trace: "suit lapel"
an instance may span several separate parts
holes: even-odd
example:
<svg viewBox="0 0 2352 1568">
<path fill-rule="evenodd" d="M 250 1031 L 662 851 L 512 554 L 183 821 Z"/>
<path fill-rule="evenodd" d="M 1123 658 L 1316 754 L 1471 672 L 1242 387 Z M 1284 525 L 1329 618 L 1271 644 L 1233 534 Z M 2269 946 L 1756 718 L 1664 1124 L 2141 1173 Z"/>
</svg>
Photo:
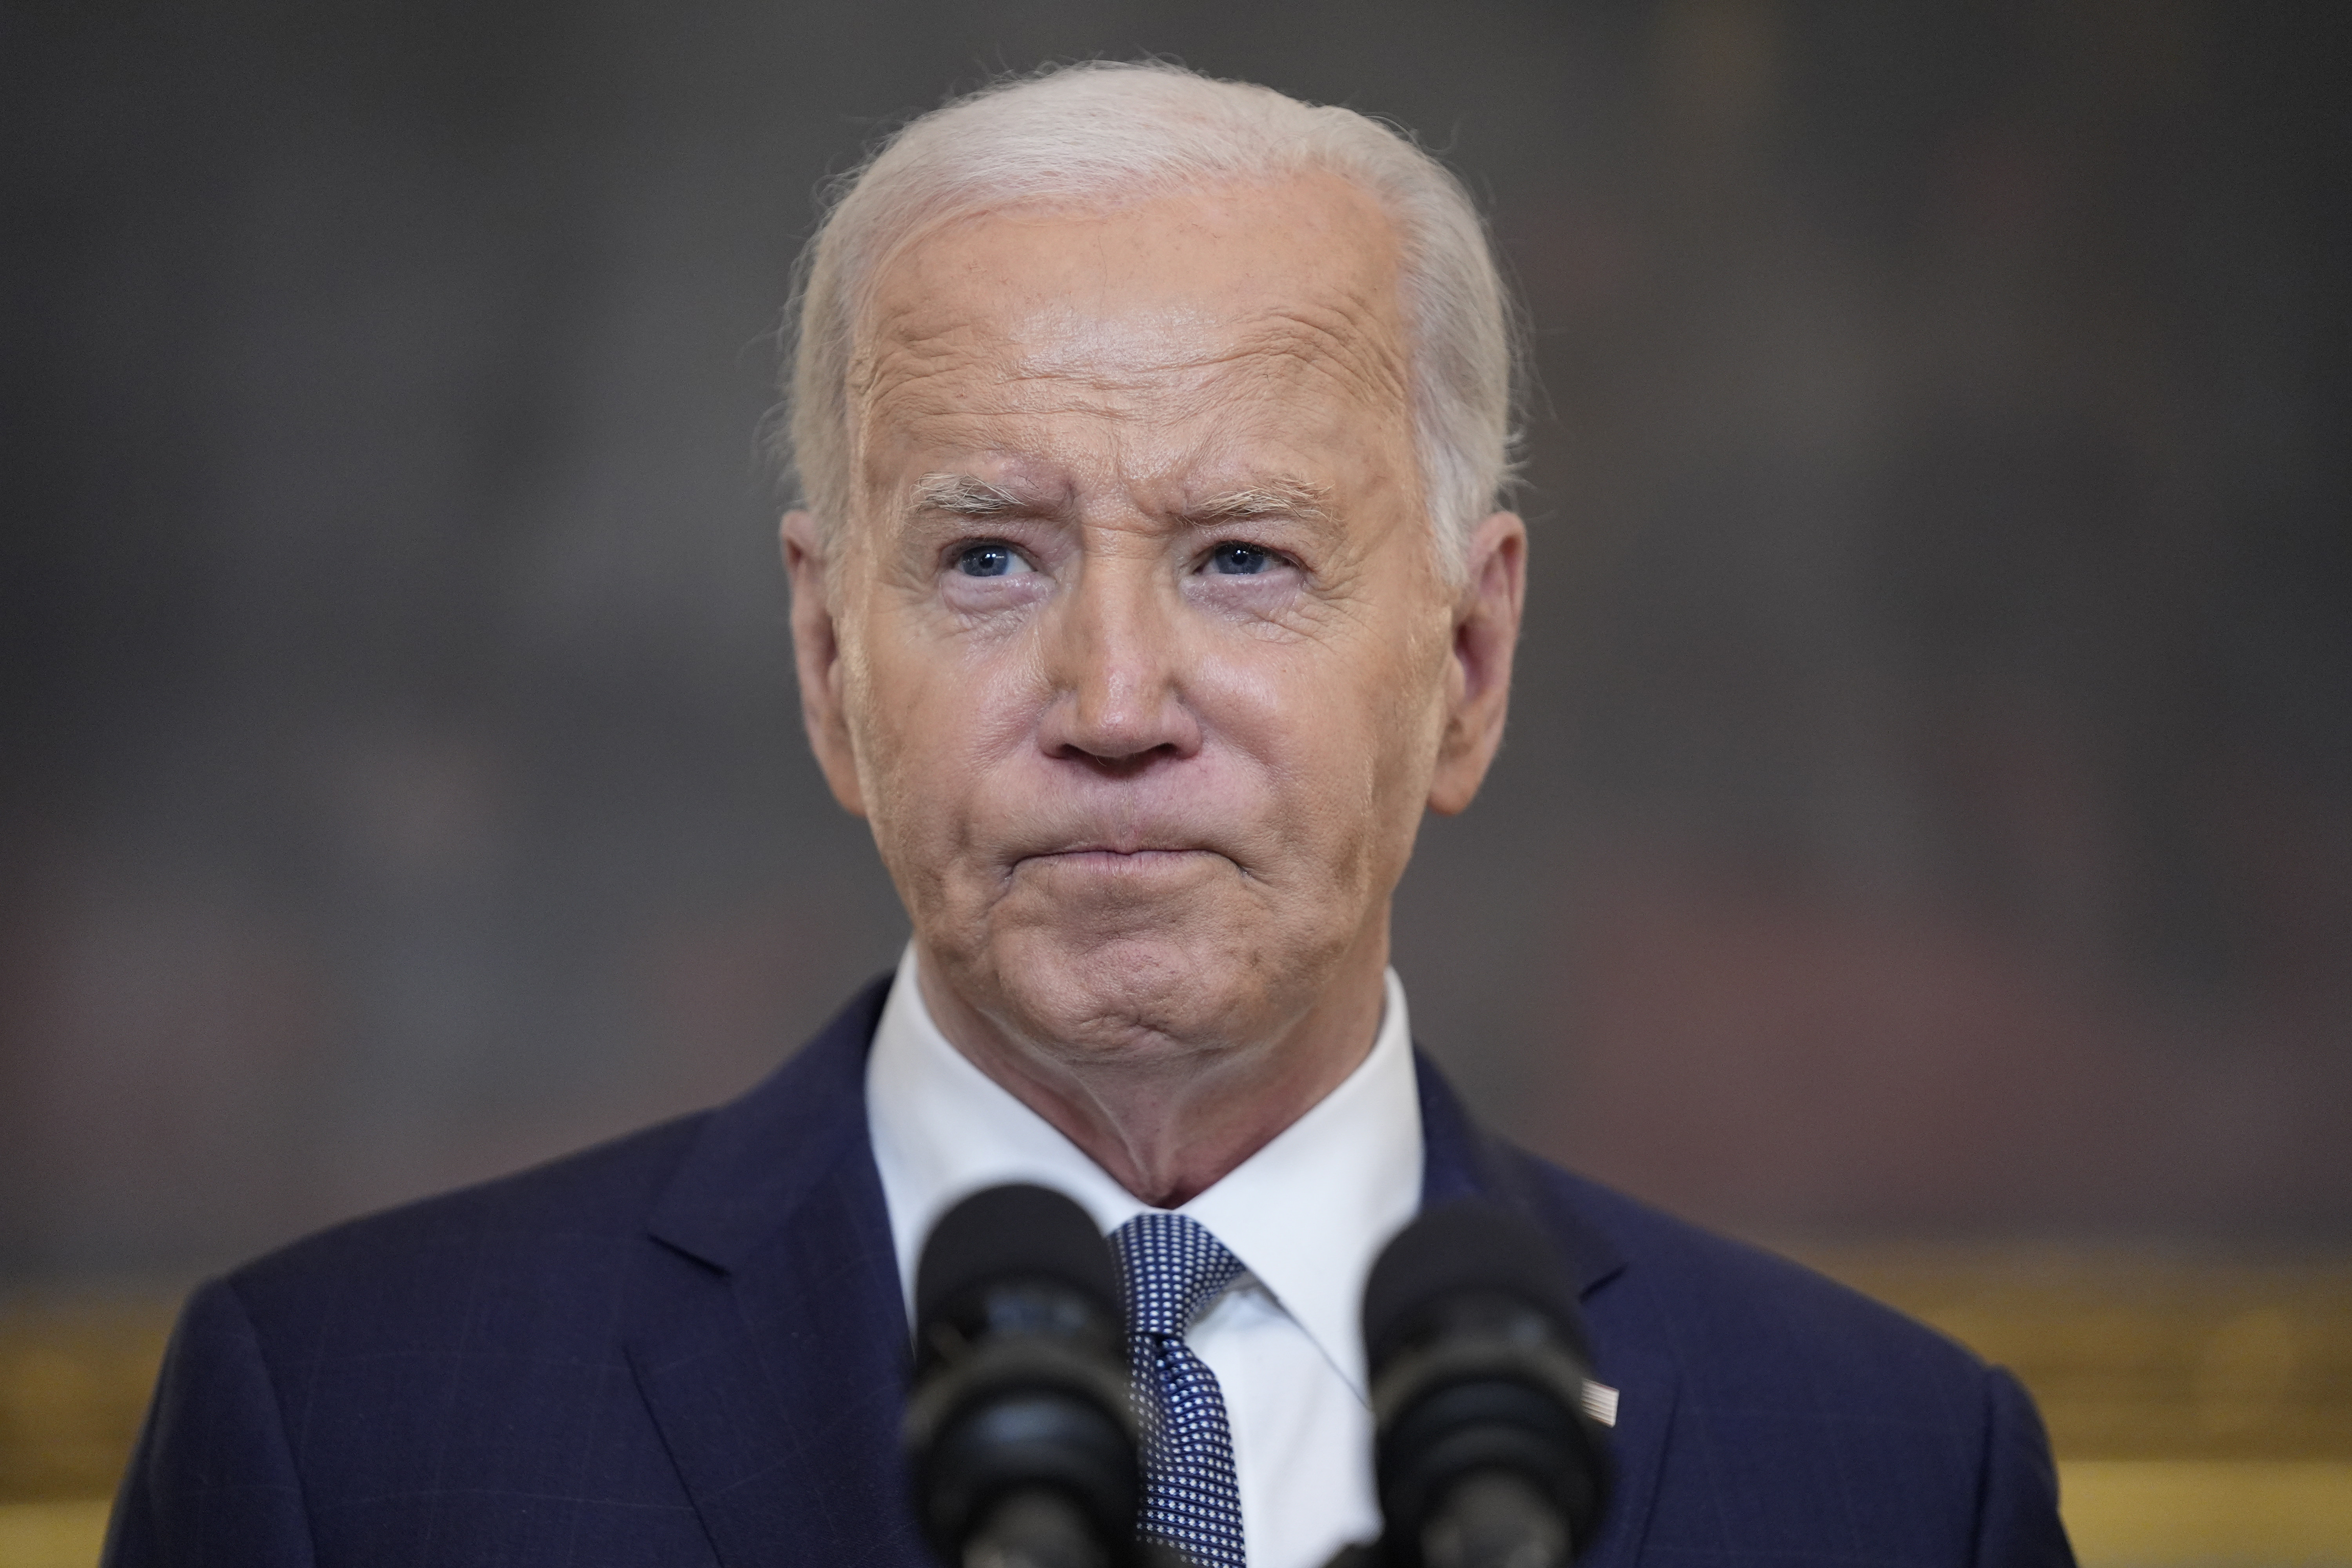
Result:
<svg viewBox="0 0 2352 1568">
<path fill-rule="evenodd" d="M 887 1214 L 866 1131 L 862 1065 L 887 983 L 865 992 L 815 1041 L 753 1092 L 714 1114 L 657 1205 L 651 1226 L 655 1242 L 631 1315 L 628 1358 L 721 1564 L 740 1568 L 818 1562 L 879 1564 L 926 1563 L 905 1499 L 898 1432 L 908 1374 L 908 1334 Z"/>
<path fill-rule="evenodd" d="M 885 1203 L 868 1142 L 864 1096 L 865 1054 L 888 987 L 887 979 L 868 987 L 803 1050 L 750 1094 L 712 1114 L 654 1210 L 647 1261 L 634 1289 L 626 1353 L 723 1568 L 777 1568 L 810 1562 L 915 1567 L 929 1563 L 905 1499 L 898 1432 L 909 1373 L 908 1334 Z M 1656 1486 L 1676 1383 L 1670 1359 L 1639 1343 L 1638 1318 L 1614 1299 L 1624 1261 L 1529 1158 L 1486 1136 L 1424 1058 L 1417 1062 L 1425 1153 L 1424 1204 L 1480 1195 L 1526 1212 L 1557 1238 L 1588 1314 L 1599 1379 L 1621 1390 L 1620 1419 L 1611 1437 L 1617 1472 L 1607 1520 L 1582 1568 L 1633 1563 Z"/>
<path fill-rule="evenodd" d="M 1625 1262 L 1607 1237 L 1576 1211 L 1560 1187 L 1530 1157 L 1493 1139 L 1477 1127 L 1426 1057 L 1416 1058 L 1425 1151 L 1423 1206 L 1475 1196 L 1504 1204 L 1531 1217 L 1556 1238 L 1579 1294 L 1593 1345 L 1595 1379 L 1620 1391 L 1619 1412 L 1610 1442 L 1614 1468 L 1612 1495 L 1601 1533 L 1579 1563 L 1580 1568 L 1617 1568 L 1635 1562 L 1655 1491 L 1677 1388 L 1672 1358 L 1642 1342 L 1640 1313 L 1632 1311 Z"/>
</svg>

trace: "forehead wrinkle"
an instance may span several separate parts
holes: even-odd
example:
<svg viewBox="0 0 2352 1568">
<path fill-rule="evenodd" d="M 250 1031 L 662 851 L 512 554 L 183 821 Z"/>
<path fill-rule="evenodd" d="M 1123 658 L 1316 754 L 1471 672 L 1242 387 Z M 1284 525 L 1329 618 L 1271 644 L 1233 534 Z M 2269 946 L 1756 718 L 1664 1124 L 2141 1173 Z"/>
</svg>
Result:
<svg viewBox="0 0 2352 1568">
<path fill-rule="evenodd" d="M 1409 385 L 1402 354 L 1376 314 L 1352 300 L 1353 310 L 1299 306 L 1271 310 L 1250 329 L 1239 346 L 1240 353 L 1286 360 L 1330 377 L 1372 403 L 1390 402 L 1402 408 Z"/>
<path fill-rule="evenodd" d="M 1152 336 L 1151 350 L 1121 358 L 1070 344 L 1024 355 L 1001 377 L 1005 383 L 1061 382 L 1117 393 L 1170 393 L 1179 387 L 1217 396 L 1230 389 L 1221 384 L 1230 373 L 1272 361 L 1339 373 L 1338 379 L 1401 396 L 1407 382 L 1391 324 L 1371 303 L 1348 292 L 1328 302 L 1308 301 L 1268 307 L 1238 322 L 1197 321 L 1167 323 Z"/>
<path fill-rule="evenodd" d="M 861 324 L 852 453 L 862 480 L 877 479 L 863 462 L 887 429 L 889 441 L 1003 450 L 1042 440 L 1058 447 L 1053 422 L 1075 416 L 1108 426 L 1118 451 L 1162 431 L 1182 447 L 1226 445 L 1243 433 L 1225 420 L 1237 417 L 1254 429 L 1260 416 L 1282 408 L 1319 407 L 1326 417 L 1388 423 L 1411 416 L 1402 306 L 1384 258 L 1360 251 L 1339 273 L 1225 314 L 1172 301 L 1096 316 L 1065 300 L 1021 310 L 1016 284 L 1005 315 L 983 294 L 978 306 L 913 289 L 884 301 Z M 1307 515 L 1306 498 L 1234 473 L 1239 484 L 1198 508 L 1170 508 L 1167 516 Z M 995 515 L 1011 509 L 976 488 L 936 492 L 952 514 Z M 1175 453 L 1128 454 L 1164 471 Z M 1025 510 L 1040 510 L 1017 488 L 1002 493 Z M 1196 427 L 1206 416 L 1222 432 Z"/>
<path fill-rule="evenodd" d="M 980 356 L 971 343 L 955 344 L 949 340 L 971 337 L 969 328 L 953 328 L 913 337 L 895 333 L 859 354 L 851 366 L 849 389 L 854 405 L 867 410 L 894 396 L 907 395 L 945 377 L 952 377 Z"/>
<path fill-rule="evenodd" d="M 1139 395 L 1175 405 L 1155 412 L 1161 418 L 1245 395 L 1254 366 L 1273 392 L 1284 364 L 1343 386 L 1374 403 L 1404 399 L 1408 381 L 1392 321 L 1355 289 L 1339 289 L 1326 298 L 1266 307 L 1243 321 L 1169 321 L 1125 354 L 1072 340 L 1089 335 L 1067 330 L 1022 332 L 1012 338 L 985 323 L 961 319 L 921 321 L 921 311 L 899 311 L 880 327 L 852 367 L 853 396 L 869 413 L 883 403 L 910 398 L 916 417 L 928 411 L 923 392 L 944 379 L 953 390 L 939 395 L 940 407 L 972 412 L 969 387 L 954 388 L 956 379 L 970 376 L 1001 390 L 1020 389 L 1031 398 L 1041 385 L 1066 388 L 1070 401 L 1025 402 L 1017 412 L 1034 416 L 1080 412 L 1120 419 L 1142 412 L 1116 401 L 1093 403 L 1083 391 L 1121 399 Z M 1021 353 L 1023 337 L 1035 345 Z"/>
</svg>

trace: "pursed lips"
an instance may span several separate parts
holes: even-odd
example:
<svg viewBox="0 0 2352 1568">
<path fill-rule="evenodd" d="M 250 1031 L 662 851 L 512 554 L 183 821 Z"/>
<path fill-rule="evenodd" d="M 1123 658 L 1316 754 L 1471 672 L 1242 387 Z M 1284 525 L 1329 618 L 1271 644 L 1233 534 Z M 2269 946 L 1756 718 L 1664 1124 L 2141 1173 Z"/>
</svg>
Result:
<svg viewBox="0 0 2352 1568">
<path fill-rule="evenodd" d="M 1122 847 L 1105 845 L 1082 845 L 1021 855 L 1014 862 L 1015 866 L 1027 861 L 1053 861 L 1069 863 L 1098 862 L 1108 866 L 1131 865 L 1139 868 L 1157 862 L 1213 855 L 1219 852 L 1198 846 L 1153 846 Z"/>
<path fill-rule="evenodd" d="M 1148 876 L 1157 871 L 1174 870 L 1206 858 L 1224 859 L 1239 868 L 1230 856 L 1197 842 L 1167 841 L 1140 843 L 1130 841 L 1085 841 L 1031 850 L 1017 855 L 1007 865 L 1007 875 L 1014 875 L 1025 868 L 1048 868 L 1116 876 Z"/>
<path fill-rule="evenodd" d="M 1000 875 L 1009 879 L 1029 871 L 1050 871 L 1111 878 L 1177 873 L 1213 860 L 1247 875 L 1247 865 L 1232 836 L 1173 814 L 1120 818 L 1125 814 L 1072 814 L 1057 823 L 1034 823 L 1000 839 Z"/>
</svg>

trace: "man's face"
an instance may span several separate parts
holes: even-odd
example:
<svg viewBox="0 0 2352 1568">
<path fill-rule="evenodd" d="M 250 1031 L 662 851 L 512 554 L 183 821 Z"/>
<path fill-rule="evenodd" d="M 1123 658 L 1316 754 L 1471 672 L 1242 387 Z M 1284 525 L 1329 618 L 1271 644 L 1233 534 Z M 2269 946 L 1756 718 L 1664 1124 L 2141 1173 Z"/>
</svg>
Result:
<svg viewBox="0 0 2352 1568">
<path fill-rule="evenodd" d="M 886 267 L 859 330 L 850 386 L 855 505 L 828 562 L 805 518 L 794 556 L 797 638 L 811 732 L 837 795 L 866 816 L 911 918 L 928 975 L 1012 1039 L 1072 1058 L 1241 1046 L 1282 1037 L 1333 984 L 1386 961 L 1387 909 L 1426 803 L 1457 810 L 1477 785 L 1501 719 L 1465 714 L 1500 677 L 1464 665 L 1461 624 L 1500 537 L 1515 626 L 1519 540 L 1516 519 L 1489 519 L 1466 590 L 1438 572 L 1414 460 L 1394 235 L 1376 205 L 1344 182 L 1320 176 L 1171 196 L 1113 213 L 1019 211 L 954 224 L 920 237 Z"/>
</svg>

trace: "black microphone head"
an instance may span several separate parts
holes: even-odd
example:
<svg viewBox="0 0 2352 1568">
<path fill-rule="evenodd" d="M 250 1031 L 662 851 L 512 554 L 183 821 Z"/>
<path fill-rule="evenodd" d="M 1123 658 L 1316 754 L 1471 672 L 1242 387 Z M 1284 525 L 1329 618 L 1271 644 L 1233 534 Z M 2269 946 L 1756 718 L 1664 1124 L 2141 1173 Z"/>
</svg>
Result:
<svg viewBox="0 0 2352 1568">
<path fill-rule="evenodd" d="M 1117 1270 L 1109 1246 L 1083 1209 L 1065 1195 L 1039 1186 L 1008 1185 L 976 1193 L 950 1209 L 931 1231 L 917 1270 L 917 1367 L 904 1428 L 913 1500 L 924 1535 L 944 1562 L 1013 1550 L 1015 1536 L 1027 1542 L 1013 1558 L 1024 1562 L 1050 1538 L 1087 1559 L 1123 1566 L 1130 1559 L 1140 1487 Z"/>
<path fill-rule="evenodd" d="M 1574 1294 L 1549 1237 L 1528 1219 L 1491 1203 L 1465 1200 L 1425 1210 L 1392 1238 L 1377 1259 L 1365 1289 L 1363 1321 L 1369 1363 L 1375 1373 L 1408 1342 L 1429 1331 L 1428 1315 L 1451 1301 L 1475 1297 L 1510 1298 L 1542 1316 L 1580 1360 L 1589 1360 L 1589 1348 Z"/>
<path fill-rule="evenodd" d="M 935 1226 L 922 1251 L 917 1272 L 915 1300 L 918 1333 L 958 1309 L 977 1289 L 1015 1279 L 1059 1286 L 1078 1295 L 1112 1324 L 1123 1323 L 1122 1295 L 1110 1247 L 1084 1209 L 1067 1195 L 1036 1184 L 1008 1184 L 982 1190 L 957 1203 Z"/>
<path fill-rule="evenodd" d="M 1466 1542 L 1504 1542 L 1494 1561 L 1563 1563 L 1590 1543 L 1607 1498 L 1610 1465 L 1604 1436 L 1584 1407 L 1591 1357 L 1575 1297 L 1549 1237 L 1531 1222 L 1491 1204 L 1465 1202 L 1427 1210 L 1389 1243 L 1368 1279 L 1363 1315 L 1376 1429 L 1376 1479 L 1386 1528 L 1381 1560 L 1390 1568 L 1414 1568 L 1459 1558 Z"/>
</svg>

